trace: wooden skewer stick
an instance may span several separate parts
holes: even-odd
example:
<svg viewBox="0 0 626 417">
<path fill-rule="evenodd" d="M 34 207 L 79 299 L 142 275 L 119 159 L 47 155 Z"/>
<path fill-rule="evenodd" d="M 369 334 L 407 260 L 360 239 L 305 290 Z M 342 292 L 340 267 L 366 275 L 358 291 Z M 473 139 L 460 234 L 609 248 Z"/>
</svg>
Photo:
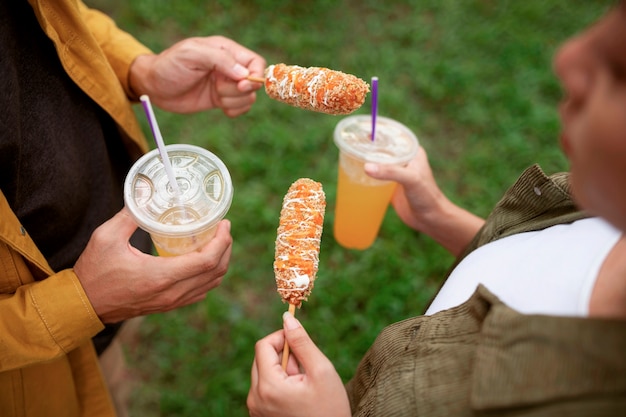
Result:
<svg viewBox="0 0 626 417">
<path fill-rule="evenodd" d="M 283 370 L 286 370 L 287 365 L 289 356 L 289 346 L 287 341 L 285 338 L 284 349 L 283 347 L 282 366 Z M 293 304 L 289 304 L 289 309 L 288 311 L 295 317 L 296 306 Z"/>
<path fill-rule="evenodd" d="M 261 77 L 260 77 L 249 76 L 245 78 L 247 79 L 254 82 L 265 83 L 265 79 Z"/>
</svg>

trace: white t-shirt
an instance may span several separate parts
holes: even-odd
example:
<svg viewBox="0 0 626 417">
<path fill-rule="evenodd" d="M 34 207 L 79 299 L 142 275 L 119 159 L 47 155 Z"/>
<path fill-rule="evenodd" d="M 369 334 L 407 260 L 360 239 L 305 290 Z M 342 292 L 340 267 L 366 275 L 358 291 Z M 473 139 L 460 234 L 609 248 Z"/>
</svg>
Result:
<svg viewBox="0 0 626 417">
<path fill-rule="evenodd" d="M 466 257 L 453 271 L 427 311 L 426 316 L 456 306 L 466 301 L 474 292 L 478 284 L 482 284 L 509 306 L 524 314 L 538 314 L 587 317 L 590 297 L 599 271 L 607 255 L 620 238 L 621 232 L 600 218 L 588 218 L 570 224 L 558 225 L 539 231 L 522 233 L 494 241 L 479 248 Z"/>
</svg>

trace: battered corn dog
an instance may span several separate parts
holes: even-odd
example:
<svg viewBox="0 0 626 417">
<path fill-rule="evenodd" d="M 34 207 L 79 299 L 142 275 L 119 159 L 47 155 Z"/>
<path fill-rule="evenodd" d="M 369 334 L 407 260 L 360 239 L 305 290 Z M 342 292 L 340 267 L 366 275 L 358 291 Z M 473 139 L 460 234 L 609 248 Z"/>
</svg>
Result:
<svg viewBox="0 0 626 417">
<path fill-rule="evenodd" d="M 284 197 L 276 239 L 274 268 L 277 290 L 283 301 L 299 308 L 311 292 L 318 268 L 320 244 L 326 203 L 322 185 L 308 178 L 301 178 L 293 183 Z"/>
<path fill-rule="evenodd" d="M 335 115 L 342 115 L 349 114 L 361 107 L 369 90 L 369 85 L 361 79 L 353 75 L 340 72 L 321 67 L 311 67 L 307 68 L 293 65 L 281 64 L 269 65 L 265 72 L 265 90 L 270 98 L 304 109 Z"/>
</svg>

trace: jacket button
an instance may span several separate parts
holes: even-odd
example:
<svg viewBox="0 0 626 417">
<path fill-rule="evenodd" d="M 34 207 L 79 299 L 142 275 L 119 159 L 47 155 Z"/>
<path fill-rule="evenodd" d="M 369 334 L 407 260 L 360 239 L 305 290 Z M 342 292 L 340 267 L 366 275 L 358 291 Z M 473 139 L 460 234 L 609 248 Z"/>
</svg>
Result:
<svg viewBox="0 0 626 417">
<path fill-rule="evenodd" d="M 26 231 L 24 227 L 22 226 L 20 226 L 20 231 L 23 237 L 24 236 L 26 235 Z"/>
</svg>

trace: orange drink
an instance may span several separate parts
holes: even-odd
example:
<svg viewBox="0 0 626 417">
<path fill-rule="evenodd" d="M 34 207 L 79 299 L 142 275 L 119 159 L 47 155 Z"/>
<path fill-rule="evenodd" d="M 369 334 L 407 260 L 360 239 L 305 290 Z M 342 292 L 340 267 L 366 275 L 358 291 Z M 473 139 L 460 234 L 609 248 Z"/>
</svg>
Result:
<svg viewBox="0 0 626 417">
<path fill-rule="evenodd" d="M 154 244 L 156 250 L 159 256 L 175 256 L 197 250 L 214 237 L 217 227 L 217 223 L 207 229 L 188 235 L 181 236 L 162 234 L 157 231 L 151 232 L 151 238 Z M 165 224 L 178 225 L 183 225 L 198 220 L 198 215 L 189 209 L 183 211 L 184 220 L 180 221 L 169 219 L 164 219 L 160 220 Z"/>
<path fill-rule="evenodd" d="M 174 256 L 190 252 L 201 248 L 198 247 L 198 242 L 209 242 L 214 236 L 216 231 L 216 227 L 211 229 L 196 235 L 185 237 L 167 237 L 151 235 L 152 240 L 155 246 L 155 248 L 160 257 Z"/>
<path fill-rule="evenodd" d="M 143 156 L 133 165 L 125 181 L 124 192 L 125 203 L 131 215 L 140 227 L 149 233 L 157 251 L 160 256 L 174 256 L 200 249 L 214 237 L 218 222 L 223 219 L 231 205 L 233 193 L 231 177 L 226 167 L 218 157 L 206 149 L 191 145 L 178 144 L 165 147 L 178 187 L 172 187 L 160 156 L 156 149 Z"/>
<path fill-rule="evenodd" d="M 381 164 L 393 164 L 406 165 L 415 155 L 419 146 L 416 136 L 404 125 L 391 119 L 378 116 L 375 139 L 371 140 L 371 116 L 359 115 L 346 117 L 340 121 L 334 131 L 334 140 L 339 149 L 338 181 L 333 232 L 337 242 L 347 248 L 364 250 L 371 246 L 375 240 L 397 183 L 389 181 L 382 181 L 369 177 L 364 171 L 363 167 L 366 162 L 373 162 Z"/>
<path fill-rule="evenodd" d="M 364 184 L 350 180 L 344 169 L 339 166 L 339 174 L 336 207 L 335 211 L 334 236 L 338 243 L 347 248 L 360 249 L 365 249 L 372 245 L 376 238 L 391 197 L 395 188 L 396 184 L 392 182 L 387 182 L 379 184 Z"/>
</svg>

